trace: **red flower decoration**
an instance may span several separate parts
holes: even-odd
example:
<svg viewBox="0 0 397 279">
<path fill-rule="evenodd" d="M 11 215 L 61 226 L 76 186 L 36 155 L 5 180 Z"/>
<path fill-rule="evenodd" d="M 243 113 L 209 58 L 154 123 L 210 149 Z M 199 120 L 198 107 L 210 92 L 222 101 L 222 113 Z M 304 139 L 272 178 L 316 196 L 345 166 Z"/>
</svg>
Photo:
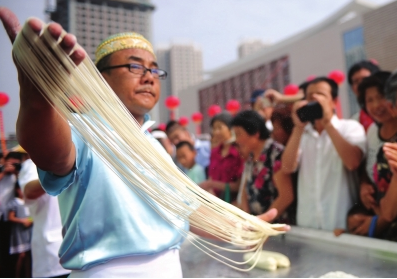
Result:
<svg viewBox="0 0 397 279">
<path fill-rule="evenodd" d="M 281 161 L 275 161 L 273 167 L 273 173 L 275 173 L 279 170 L 281 169 Z"/>
<path fill-rule="evenodd" d="M 263 168 L 256 178 L 254 184 L 257 189 L 261 189 L 262 188 L 264 183 L 265 177 L 267 174 L 268 170 L 267 168 Z"/>
<path fill-rule="evenodd" d="M 385 192 L 387 191 L 389 187 L 389 183 L 384 179 L 383 178 L 379 181 L 378 181 L 377 185 L 380 192 Z"/>
<path fill-rule="evenodd" d="M 376 162 L 373 166 L 373 178 L 375 182 L 378 182 L 378 174 L 377 165 Z"/>
</svg>

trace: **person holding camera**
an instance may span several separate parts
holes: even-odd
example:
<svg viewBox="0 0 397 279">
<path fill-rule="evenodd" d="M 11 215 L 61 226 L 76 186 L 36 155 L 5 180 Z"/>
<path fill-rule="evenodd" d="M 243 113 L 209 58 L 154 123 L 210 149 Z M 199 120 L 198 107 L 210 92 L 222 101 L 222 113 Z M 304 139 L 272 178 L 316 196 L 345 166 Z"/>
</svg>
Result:
<svg viewBox="0 0 397 279">
<path fill-rule="evenodd" d="M 334 111 L 338 94 L 338 85 L 331 79 L 324 77 L 319 77 L 309 82 L 306 91 L 306 100 L 295 103 L 293 107 L 292 117 L 295 125 L 282 157 L 282 170 L 287 173 L 292 173 L 298 169 L 297 212 L 297 224 L 300 226 L 331 231 L 337 228 L 346 228 L 346 216 L 348 211 L 357 200 L 357 179 L 355 171 L 359 166 L 366 153 L 366 138 L 364 128 L 356 121 L 352 120 L 340 119 L 335 115 Z"/>
<path fill-rule="evenodd" d="M 8 209 L 7 205 L 14 199 L 15 195 L 15 185 L 17 181 L 17 175 L 21 168 L 21 154 L 16 152 L 10 152 L 6 155 L 4 164 L 1 168 L 0 177 L 0 277 L 14 277 L 14 270 L 9 267 L 13 265 L 11 256 L 10 255 L 10 243 L 11 225 L 8 219 Z"/>
</svg>

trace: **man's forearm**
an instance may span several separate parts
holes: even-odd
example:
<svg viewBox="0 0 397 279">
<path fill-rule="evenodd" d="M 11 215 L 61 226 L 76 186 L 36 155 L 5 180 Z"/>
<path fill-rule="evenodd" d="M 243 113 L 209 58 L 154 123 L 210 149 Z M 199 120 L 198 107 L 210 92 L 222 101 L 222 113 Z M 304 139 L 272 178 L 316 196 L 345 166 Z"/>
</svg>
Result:
<svg viewBox="0 0 397 279">
<path fill-rule="evenodd" d="M 68 173 L 73 167 L 75 155 L 73 144 L 71 140 L 71 130 L 69 125 L 53 107 L 38 93 L 36 89 L 32 87 L 24 88 L 21 85 L 21 104 L 17 122 L 17 130 L 18 140 L 23 148 L 28 152 L 32 159 L 39 168 L 50 171 L 58 175 L 63 175 Z"/>
<path fill-rule="evenodd" d="M 278 213 L 277 217 L 284 213 L 284 212 L 291 204 L 294 200 L 294 195 L 291 175 L 285 173 L 281 171 L 277 171 L 273 176 L 273 179 L 278 192 L 278 196 L 277 197 L 270 206 L 271 207 L 269 209 L 273 208 L 277 209 Z"/>
<path fill-rule="evenodd" d="M 298 154 L 299 150 L 300 142 L 304 129 L 303 127 L 294 127 L 293 131 L 283 152 L 282 159 L 282 171 L 286 173 L 292 173 L 296 170 L 298 162 L 297 163 L 298 158 Z"/>
<path fill-rule="evenodd" d="M 381 200 L 380 203 L 380 214 L 382 218 L 389 222 L 392 222 L 397 216 L 397 205 L 396 201 L 397 197 L 397 179 L 396 175 L 393 175 L 388 189 L 385 195 Z"/>
<path fill-rule="evenodd" d="M 293 103 L 297 101 L 302 100 L 304 98 L 304 94 L 302 92 L 298 92 L 298 93 L 292 96 L 284 95 L 282 95 L 282 100 L 281 98 L 280 102 L 289 103 Z"/>
<path fill-rule="evenodd" d="M 362 161 L 363 153 L 359 147 L 354 145 L 350 143 L 340 135 L 331 122 L 324 126 L 333 143 L 338 154 L 346 168 L 352 171 L 357 169 Z"/>
</svg>

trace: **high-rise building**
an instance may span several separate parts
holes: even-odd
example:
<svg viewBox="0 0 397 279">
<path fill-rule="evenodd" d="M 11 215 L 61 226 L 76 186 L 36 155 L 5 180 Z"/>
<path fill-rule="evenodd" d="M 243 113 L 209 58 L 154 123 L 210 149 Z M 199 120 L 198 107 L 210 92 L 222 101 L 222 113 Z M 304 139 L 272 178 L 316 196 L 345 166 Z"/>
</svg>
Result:
<svg viewBox="0 0 397 279">
<path fill-rule="evenodd" d="M 265 47 L 270 45 L 270 43 L 265 43 L 258 39 L 251 39 L 249 40 L 245 40 L 240 43 L 238 47 L 238 55 L 239 59 L 256 52 L 261 49 Z"/>
<path fill-rule="evenodd" d="M 101 41 L 113 34 L 121 32 L 129 32 L 133 31 L 141 34 L 151 42 L 152 36 L 152 28 L 151 17 L 155 6 L 151 4 L 149 0 L 57 0 L 55 11 L 51 12 L 51 19 L 61 24 L 65 30 L 76 35 L 78 41 L 93 60 L 95 56 L 95 50 Z"/>
<path fill-rule="evenodd" d="M 202 53 L 200 49 L 193 44 L 176 44 L 166 48 L 161 48 L 157 50 L 156 54 L 158 62 L 160 68 L 166 70 L 168 73 L 168 78 L 162 81 L 161 97 L 159 101 L 158 109 L 159 121 L 166 122 L 169 118 L 169 113 L 164 105 L 164 101 L 168 96 L 173 95 L 178 96 L 180 91 L 185 89 L 202 81 Z"/>
</svg>

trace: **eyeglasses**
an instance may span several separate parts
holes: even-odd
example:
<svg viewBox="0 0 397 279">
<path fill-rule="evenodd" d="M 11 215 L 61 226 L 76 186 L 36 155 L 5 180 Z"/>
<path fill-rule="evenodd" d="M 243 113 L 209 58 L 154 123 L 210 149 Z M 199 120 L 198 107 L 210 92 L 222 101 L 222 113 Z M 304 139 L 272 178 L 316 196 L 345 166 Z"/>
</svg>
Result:
<svg viewBox="0 0 397 279">
<path fill-rule="evenodd" d="M 106 67 L 100 70 L 100 72 L 102 72 L 106 70 L 118 68 L 127 67 L 131 73 L 137 74 L 143 76 L 149 71 L 153 76 L 154 77 L 160 79 L 166 79 L 167 75 L 167 72 L 163 70 L 155 68 L 150 69 L 145 67 L 145 66 L 139 64 L 135 64 L 131 63 L 133 64 L 127 64 L 112 66 Z"/>
</svg>

